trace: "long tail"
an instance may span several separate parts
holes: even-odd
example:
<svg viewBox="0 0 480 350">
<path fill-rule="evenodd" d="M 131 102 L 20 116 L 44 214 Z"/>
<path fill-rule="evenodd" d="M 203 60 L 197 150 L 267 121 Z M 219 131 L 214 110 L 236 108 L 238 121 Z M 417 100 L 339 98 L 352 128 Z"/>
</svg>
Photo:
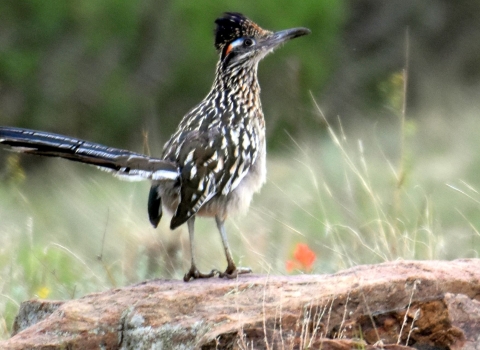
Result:
<svg viewBox="0 0 480 350">
<path fill-rule="evenodd" d="M 102 169 L 113 173 L 123 179 L 135 181 L 151 179 L 152 180 L 177 180 L 179 171 L 176 165 L 172 163 L 159 158 L 155 158 L 125 150 L 105 146 L 57 134 L 33 130 L 11 127 L 0 127 L 0 143 L 11 147 L 14 151 L 31 154 L 53 157 L 59 157 L 88 164 L 94 165 Z"/>
</svg>

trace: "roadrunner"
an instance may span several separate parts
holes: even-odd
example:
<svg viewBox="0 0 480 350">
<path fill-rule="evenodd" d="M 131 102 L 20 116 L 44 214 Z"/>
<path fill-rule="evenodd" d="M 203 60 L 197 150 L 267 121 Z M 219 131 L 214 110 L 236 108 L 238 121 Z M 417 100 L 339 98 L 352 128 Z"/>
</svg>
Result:
<svg viewBox="0 0 480 350">
<path fill-rule="evenodd" d="M 207 278 L 215 276 L 234 278 L 240 274 L 252 272 L 250 268 L 238 267 L 234 263 L 227 240 L 224 223 L 228 215 L 247 209 L 254 193 L 258 191 L 266 180 L 266 156 L 265 123 L 260 100 L 260 89 L 257 77 L 258 62 L 281 44 L 291 39 L 311 33 L 307 28 L 297 28 L 274 32 L 263 29 L 240 13 L 226 13 L 216 20 L 215 43 L 219 56 L 214 83 L 206 98 L 185 115 L 176 131 L 165 145 L 161 159 L 51 133 L 10 127 L 0 127 L 0 143 L 7 145 L 20 152 L 46 156 L 59 157 L 94 165 L 131 180 L 152 180 L 152 185 L 148 199 L 148 215 L 153 226 L 157 228 L 164 208 L 173 215 L 170 226 L 172 230 L 186 222 L 188 226 L 191 255 L 191 267 L 184 277 L 185 281 L 198 278 Z M 221 237 L 227 261 L 227 269 L 223 272 L 214 269 L 208 273 L 201 273 L 196 267 L 194 243 L 194 222 L 196 216 L 214 217 Z"/>
</svg>

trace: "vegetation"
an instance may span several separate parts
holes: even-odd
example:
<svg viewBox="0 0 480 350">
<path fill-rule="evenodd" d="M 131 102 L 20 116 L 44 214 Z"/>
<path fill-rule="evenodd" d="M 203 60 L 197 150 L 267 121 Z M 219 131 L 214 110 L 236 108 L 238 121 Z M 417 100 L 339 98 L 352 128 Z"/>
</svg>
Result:
<svg viewBox="0 0 480 350">
<path fill-rule="evenodd" d="M 303 44 L 287 45 L 276 54 L 277 59 L 262 63 L 261 72 L 264 105 L 280 126 L 295 126 L 297 119 L 292 117 L 292 106 L 308 102 L 308 96 L 297 92 L 306 90 L 318 91 L 326 82 L 335 64 L 340 27 L 346 15 L 343 1 L 325 1 L 305 0 L 301 6 L 285 1 L 265 0 L 261 6 L 236 0 L 226 6 L 224 2 L 142 1 L 107 1 L 83 0 L 74 4 L 67 3 L 24 1 L 5 1 L 0 16 L 0 28 L 9 35 L 2 36 L 2 49 L 0 53 L 0 80 L 2 84 L 0 111 L 0 119 L 6 124 L 59 132 L 121 147 L 132 147 L 142 143 L 142 131 L 149 130 L 153 138 L 165 141 L 185 113 L 207 94 L 212 84 L 217 56 L 213 43 L 214 20 L 225 11 L 243 12 L 266 28 L 276 30 L 304 26 L 315 32 L 315 36 L 302 38 Z M 160 149 L 164 142 L 159 141 L 152 150 Z"/>
<path fill-rule="evenodd" d="M 270 156 L 268 181 L 261 194 L 257 196 L 246 220 L 238 217 L 229 220 L 227 228 L 237 261 L 259 273 L 286 274 L 298 243 L 306 244 L 317 255 L 311 273 L 328 273 L 359 264 L 374 263 L 396 259 L 449 259 L 478 256 L 480 245 L 476 167 L 480 160 L 475 154 L 465 155 L 465 147 L 476 142 L 475 136 L 466 134 L 462 141 L 463 147 L 458 147 L 458 138 L 447 137 L 465 130 L 474 130 L 474 120 L 467 115 L 456 120 L 456 128 L 439 127 L 433 135 L 431 131 L 437 120 L 427 118 L 418 123 L 408 119 L 403 157 L 399 153 L 400 137 L 400 119 L 385 125 L 366 126 L 363 130 L 344 131 L 337 125 L 330 135 L 308 140 L 291 139 L 284 154 Z M 59 299 L 78 297 L 87 293 L 124 285 L 149 278 L 168 277 L 180 278 L 188 267 L 188 237 L 185 227 L 173 232 L 168 229 L 169 218 L 165 216 L 158 230 L 151 229 L 146 216 L 147 183 L 131 183 L 118 181 L 94 169 L 60 160 L 46 160 L 44 165 L 24 173 L 18 162 L 18 154 L 4 154 L 10 170 L 4 173 L 0 188 L 1 197 L 0 228 L 0 308 L 2 337 L 6 337 L 20 302 L 33 297 Z M 199 220 L 197 242 L 199 264 L 205 270 L 225 266 L 220 240 L 211 220 Z M 20 163 L 30 161 L 25 155 Z M 405 173 L 400 177 L 400 167 Z"/>
<path fill-rule="evenodd" d="M 342 1 L 308 1 L 302 7 L 286 1 L 264 1 L 262 7 L 238 1 L 211 4 L 164 1 L 106 1 L 83 0 L 75 4 L 7 0 L 0 12 L 0 25 L 9 35 L 1 36 L 0 69 L 0 123 L 60 132 L 119 147 L 144 148 L 157 154 L 182 115 L 205 95 L 211 84 L 216 57 L 213 50 L 211 34 L 213 18 L 225 10 L 243 11 L 266 28 L 281 29 L 293 26 L 308 26 L 314 34 L 282 49 L 260 67 L 260 76 L 269 133 L 268 182 L 254 202 L 247 216 L 231 218 L 226 225 L 236 260 L 258 273 L 329 273 L 358 264 L 375 263 L 396 259 L 450 259 L 479 256 L 480 232 L 478 165 L 480 157 L 477 151 L 479 123 L 475 106 L 449 89 L 463 109 L 446 109 L 435 103 L 411 113 L 405 113 L 405 75 L 395 70 L 370 83 L 375 93 L 375 106 L 369 106 L 370 119 L 348 115 L 322 114 L 316 103 L 337 65 L 339 38 L 350 8 Z M 188 237 L 185 226 L 173 232 L 168 229 L 169 218 L 166 214 L 157 230 L 150 227 L 145 210 L 149 183 L 125 183 L 95 169 L 55 159 L 40 159 L 0 151 L 0 339 L 7 337 L 20 302 L 32 298 L 66 299 L 151 278 L 181 278 L 188 267 Z M 212 220 L 198 220 L 197 255 L 202 270 L 225 267 L 221 244 Z M 298 251 L 307 252 L 304 260 Z"/>
</svg>

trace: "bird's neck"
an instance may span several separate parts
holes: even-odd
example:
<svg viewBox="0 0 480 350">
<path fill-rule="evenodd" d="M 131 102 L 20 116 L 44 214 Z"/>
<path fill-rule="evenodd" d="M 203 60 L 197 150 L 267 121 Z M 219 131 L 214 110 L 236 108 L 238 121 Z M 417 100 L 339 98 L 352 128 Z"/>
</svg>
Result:
<svg viewBox="0 0 480 350">
<path fill-rule="evenodd" d="M 220 92 L 221 97 L 230 100 L 234 100 L 238 104 L 242 104 L 255 108 L 261 109 L 260 96 L 260 87 L 258 81 L 257 72 L 258 64 L 249 65 L 223 67 L 220 61 L 217 65 L 215 80 L 211 90 L 208 96 L 213 97 L 213 93 L 218 98 Z"/>
</svg>

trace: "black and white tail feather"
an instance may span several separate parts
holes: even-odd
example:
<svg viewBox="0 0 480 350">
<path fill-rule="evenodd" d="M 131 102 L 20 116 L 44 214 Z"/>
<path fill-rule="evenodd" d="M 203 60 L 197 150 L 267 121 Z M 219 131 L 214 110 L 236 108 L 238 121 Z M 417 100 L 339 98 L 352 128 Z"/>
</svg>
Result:
<svg viewBox="0 0 480 350">
<path fill-rule="evenodd" d="M 23 153 L 54 157 L 59 157 L 96 166 L 101 169 L 112 173 L 116 176 L 123 180 L 133 181 L 150 180 L 158 181 L 167 180 L 177 181 L 179 177 L 179 172 L 178 168 L 174 163 L 158 158 L 156 158 L 126 150 L 109 147 L 94 143 L 57 134 L 33 130 L 11 127 L 0 127 L 0 143 L 6 145 L 10 146 L 12 150 Z"/>
</svg>

